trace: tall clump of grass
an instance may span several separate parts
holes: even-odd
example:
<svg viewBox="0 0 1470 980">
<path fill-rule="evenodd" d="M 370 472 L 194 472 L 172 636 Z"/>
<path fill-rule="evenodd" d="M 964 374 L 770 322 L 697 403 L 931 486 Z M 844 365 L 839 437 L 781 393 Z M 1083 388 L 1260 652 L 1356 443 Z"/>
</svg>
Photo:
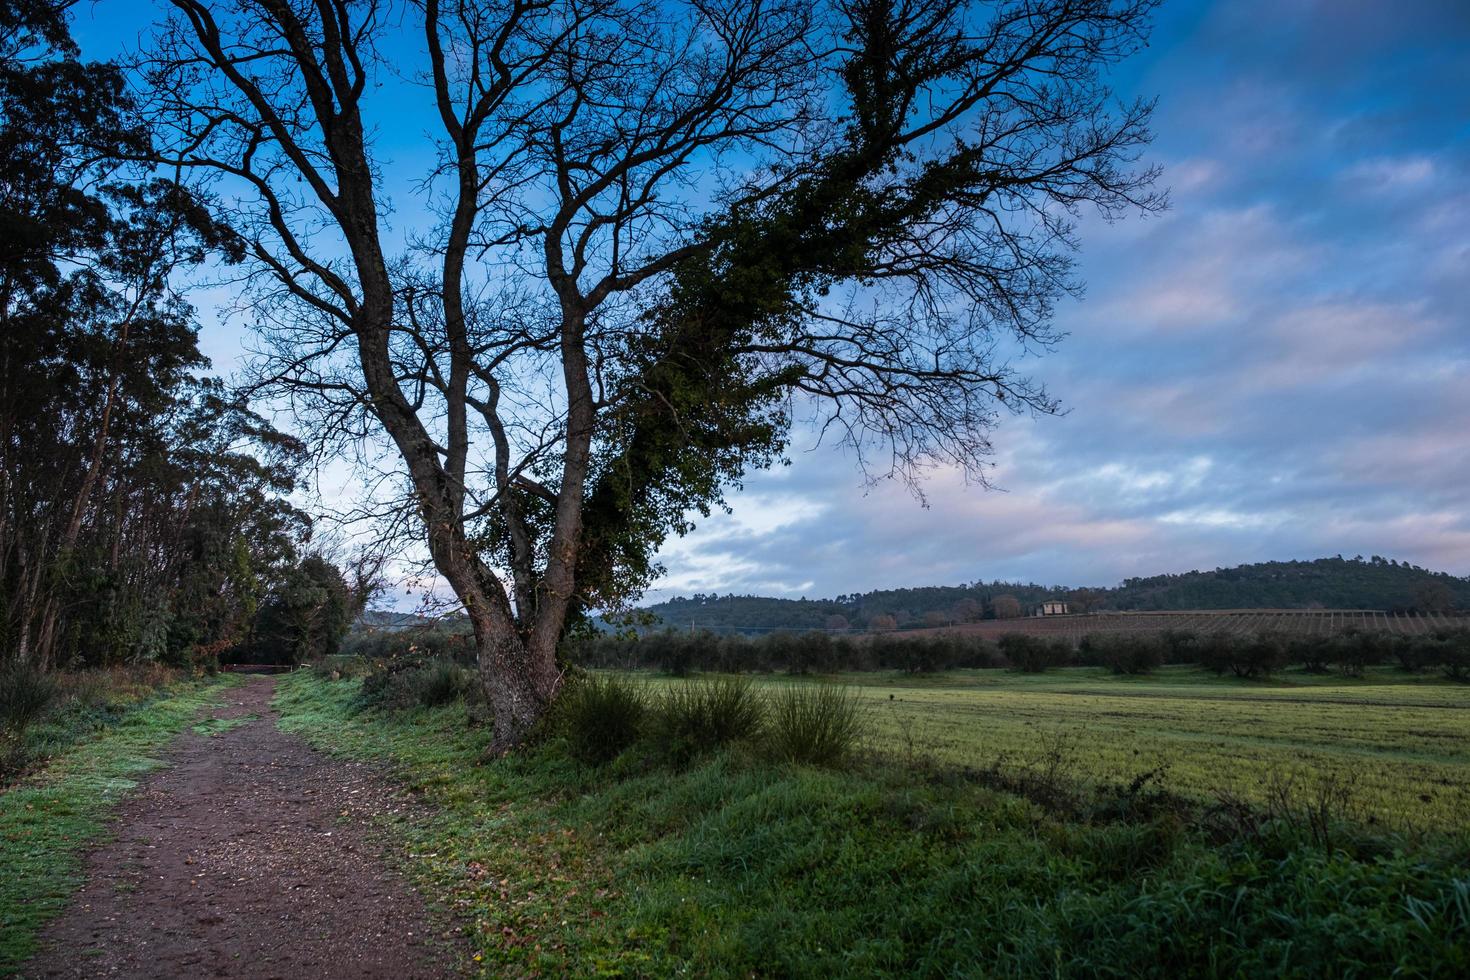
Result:
<svg viewBox="0 0 1470 980">
<path fill-rule="evenodd" d="M 0 730 L 18 737 L 32 723 L 40 718 L 57 698 L 59 689 L 55 679 L 31 665 L 15 663 L 0 669 Z"/>
<path fill-rule="evenodd" d="M 831 765 L 845 757 L 855 744 L 860 732 L 860 707 L 857 697 L 846 688 L 821 685 L 792 687 L 779 692 L 771 698 L 767 714 L 767 744 L 773 755 L 782 760 L 817 765 Z"/>
<path fill-rule="evenodd" d="M 671 688 L 657 706 L 653 721 L 654 732 L 667 752 L 678 758 L 685 758 L 740 741 L 753 739 L 761 732 L 765 707 L 748 679 L 735 676 L 722 677 L 685 682 Z"/>
<path fill-rule="evenodd" d="M 651 705 L 646 689 L 640 684 L 614 676 L 585 676 L 569 684 L 556 701 L 556 727 L 566 740 L 568 752 L 583 763 L 599 764 L 610 761 L 629 747 L 642 735 Z"/>
<path fill-rule="evenodd" d="M 465 670 L 451 661 L 435 660 L 416 671 L 410 672 L 403 677 L 408 701 L 425 707 L 436 707 L 452 703 L 464 695 L 469 686 L 470 680 Z"/>
<path fill-rule="evenodd" d="M 0 668 L 0 784 L 7 782 L 12 776 L 24 770 L 30 759 L 31 751 L 24 736 L 27 728 L 45 714 L 57 699 L 59 688 L 54 678 L 30 665 L 16 663 Z"/>
</svg>

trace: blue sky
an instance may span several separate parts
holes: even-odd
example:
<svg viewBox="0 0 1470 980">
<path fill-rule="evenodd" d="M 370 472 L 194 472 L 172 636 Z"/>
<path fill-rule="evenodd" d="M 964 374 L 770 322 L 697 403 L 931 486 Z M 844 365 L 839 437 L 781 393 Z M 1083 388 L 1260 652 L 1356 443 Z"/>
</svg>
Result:
<svg viewBox="0 0 1470 980">
<path fill-rule="evenodd" d="M 1460 0 L 1237 0 L 1217 4 L 1174 0 L 1162 9 L 1151 45 L 1115 76 L 1118 94 L 1159 96 L 1152 159 L 1164 165 L 1174 207 L 1161 217 L 1082 225 L 1080 264 L 1088 295 L 1059 309 L 1062 346 L 1027 365 L 1070 409 L 1062 418 L 1009 418 L 995 435 L 997 493 L 966 486 L 954 473 L 932 474 L 925 508 L 900 485 L 865 487 L 851 460 L 796 433 L 789 467 L 751 477 L 731 508 L 664 550 L 668 575 L 652 597 L 696 591 L 816 596 L 885 587 L 1007 578 L 1066 584 L 1112 584 L 1127 576 L 1330 554 L 1380 554 L 1470 576 L 1470 3 Z M 115 18 L 136 21 L 146 5 L 127 2 L 80 13 L 77 35 L 93 51 L 123 35 Z M 245 327 L 215 321 L 205 296 L 205 347 L 223 373 L 233 368 Z M 323 485 L 329 497 L 352 489 Z"/>
<path fill-rule="evenodd" d="M 1234 0 L 1228 3 L 1165 3 L 1150 47 L 1115 78 L 1119 93 L 1159 96 L 1153 157 L 1164 165 L 1174 207 L 1161 218 L 1082 226 L 1084 301 L 1063 306 L 1057 322 L 1070 336 L 1031 368 L 1071 410 L 1064 418 L 1009 419 L 996 435 L 998 494 L 967 487 L 952 474 L 934 474 L 924 509 L 899 485 L 864 490 L 849 461 L 824 450 L 794 453 L 791 468 L 751 479 L 732 508 L 668 550 L 662 595 L 699 590 L 804 595 L 1000 577 L 1068 584 L 1112 584 L 1127 576 L 1275 559 L 1376 553 L 1470 575 L 1470 3 Z"/>
</svg>

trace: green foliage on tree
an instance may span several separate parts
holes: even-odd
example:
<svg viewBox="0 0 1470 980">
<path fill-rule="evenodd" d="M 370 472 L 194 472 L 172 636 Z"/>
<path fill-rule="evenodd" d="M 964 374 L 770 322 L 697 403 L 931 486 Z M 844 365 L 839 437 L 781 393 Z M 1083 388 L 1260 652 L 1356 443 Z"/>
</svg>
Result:
<svg viewBox="0 0 1470 980">
<path fill-rule="evenodd" d="M 309 555 L 286 573 L 261 604 L 254 621 L 252 640 L 234 655 L 235 659 L 261 663 L 286 664 L 299 663 L 313 656 L 336 655 L 356 613 L 352 594 L 340 570 L 321 555 Z"/>
<path fill-rule="evenodd" d="M 293 488 L 302 449 L 215 382 L 194 377 L 207 363 L 198 349 L 193 310 L 176 290 L 177 273 L 211 255 L 227 260 L 240 258 L 239 241 L 212 220 L 198 196 L 144 164 L 152 138 L 117 66 L 84 60 L 68 32 L 68 2 L 9 0 L 0 6 L 0 436 L 0 658 L 40 666 L 150 659 L 182 664 L 209 660 L 241 638 L 262 592 L 291 562 L 310 525 L 282 496 Z"/>
</svg>

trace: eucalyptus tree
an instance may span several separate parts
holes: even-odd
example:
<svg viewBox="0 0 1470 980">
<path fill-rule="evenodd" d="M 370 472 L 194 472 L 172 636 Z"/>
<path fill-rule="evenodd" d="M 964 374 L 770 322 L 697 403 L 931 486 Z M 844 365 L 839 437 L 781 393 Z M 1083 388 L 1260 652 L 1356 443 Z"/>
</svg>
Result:
<svg viewBox="0 0 1470 980">
<path fill-rule="evenodd" d="M 70 34 L 68 18 L 74 0 L 5 0 L 0 5 L 0 649 L 0 655 L 47 664 L 56 659 L 63 633 L 97 639 L 93 622 L 74 614 L 117 592 L 108 576 L 133 557 L 113 516 L 124 512 L 140 479 L 132 465 L 145 457 L 142 446 L 168 442 L 170 422 L 195 395 L 192 371 L 204 367 L 191 310 L 175 289 L 174 272 L 211 254 L 230 258 L 235 240 L 180 183 L 148 165 L 150 133 L 118 64 L 86 60 Z"/>
<path fill-rule="evenodd" d="M 266 343 L 260 385 L 292 401 L 307 429 L 341 449 L 371 444 L 391 454 L 430 557 L 471 617 L 500 750 L 516 745 L 552 702 L 561 683 L 556 644 L 580 611 L 623 603 L 656 573 L 656 548 L 750 469 L 780 460 L 793 422 L 804 419 L 853 450 L 870 473 L 916 481 L 931 464 L 955 465 L 983 483 L 993 426 L 1005 411 L 1054 411 L 1054 400 L 1012 366 L 1014 352 L 1050 346 L 1054 303 L 1077 287 L 1070 270 L 1074 220 L 1085 206 L 1110 217 L 1162 207 L 1153 169 L 1138 165 L 1152 105 L 1114 100 L 1103 74 L 1144 42 L 1152 1 L 1053 0 L 419 0 L 173 0 L 144 65 L 165 144 L 157 162 L 206 175 L 252 261 L 249 299 Z M 387 192 L 404 140 L 426 127 L 418 185 L 435 220 L 403 230 Z"/>
</svg>

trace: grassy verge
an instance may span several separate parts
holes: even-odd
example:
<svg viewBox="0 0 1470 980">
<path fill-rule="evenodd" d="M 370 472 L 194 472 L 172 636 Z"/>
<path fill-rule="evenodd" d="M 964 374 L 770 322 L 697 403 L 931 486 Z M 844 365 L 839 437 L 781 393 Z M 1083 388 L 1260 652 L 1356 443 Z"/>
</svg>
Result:
<svg viewBox="0 0 1470 980">
<path fill-rule="evenodd" d="M 1334 836 L 1330 845 L 1289 820 L 1222 837 L 1170 808 L 1129 803 L 1113 815 L 1061 813 L 952 771 L 868 762 L 840 771 L 774 764 L 731 750 L 678 767 L 655 763 L 635 748 L 600 768 L 578 767 L 553 743 L 506 761 L 479 763 L 489 732 L 470 725 L 463 704 L 395 713 L 361 712 L 354 707 L 359 682 L 326 680 L 303 671 L 283 681 L 277 703 L 284 727 L 331 751 L 388 762 L 424 803 L 427 815 L 395 824 L 408 870 L 465 917 L 487 974 L 782 976 L 879 975 L 1014 976 L 1463 975 L 1470 967 L 1470 845 L 1461 837 Z"/>
<path fill-rule="evenodd" d="M 213 702 L 222 686 L 235 682 L 223 677 L 201 682 L 189 681 L 159 692 L 152 700 L 136 701 L 125 709 L 119 706 L 104 728 L 55 725 L 49 737 L 49 765 L 0 794 L 0 910 L 0 975 L 10 974 L 33 953 L 36 936 L 45 922 L 59 913 L 78 884 L 81 851 L 104 835 L 106 819 L 122 795 L 134 787 L 141 775 L 158 766 L 157 752 L 191 723 L 201 708 Z"/>
</svg>

